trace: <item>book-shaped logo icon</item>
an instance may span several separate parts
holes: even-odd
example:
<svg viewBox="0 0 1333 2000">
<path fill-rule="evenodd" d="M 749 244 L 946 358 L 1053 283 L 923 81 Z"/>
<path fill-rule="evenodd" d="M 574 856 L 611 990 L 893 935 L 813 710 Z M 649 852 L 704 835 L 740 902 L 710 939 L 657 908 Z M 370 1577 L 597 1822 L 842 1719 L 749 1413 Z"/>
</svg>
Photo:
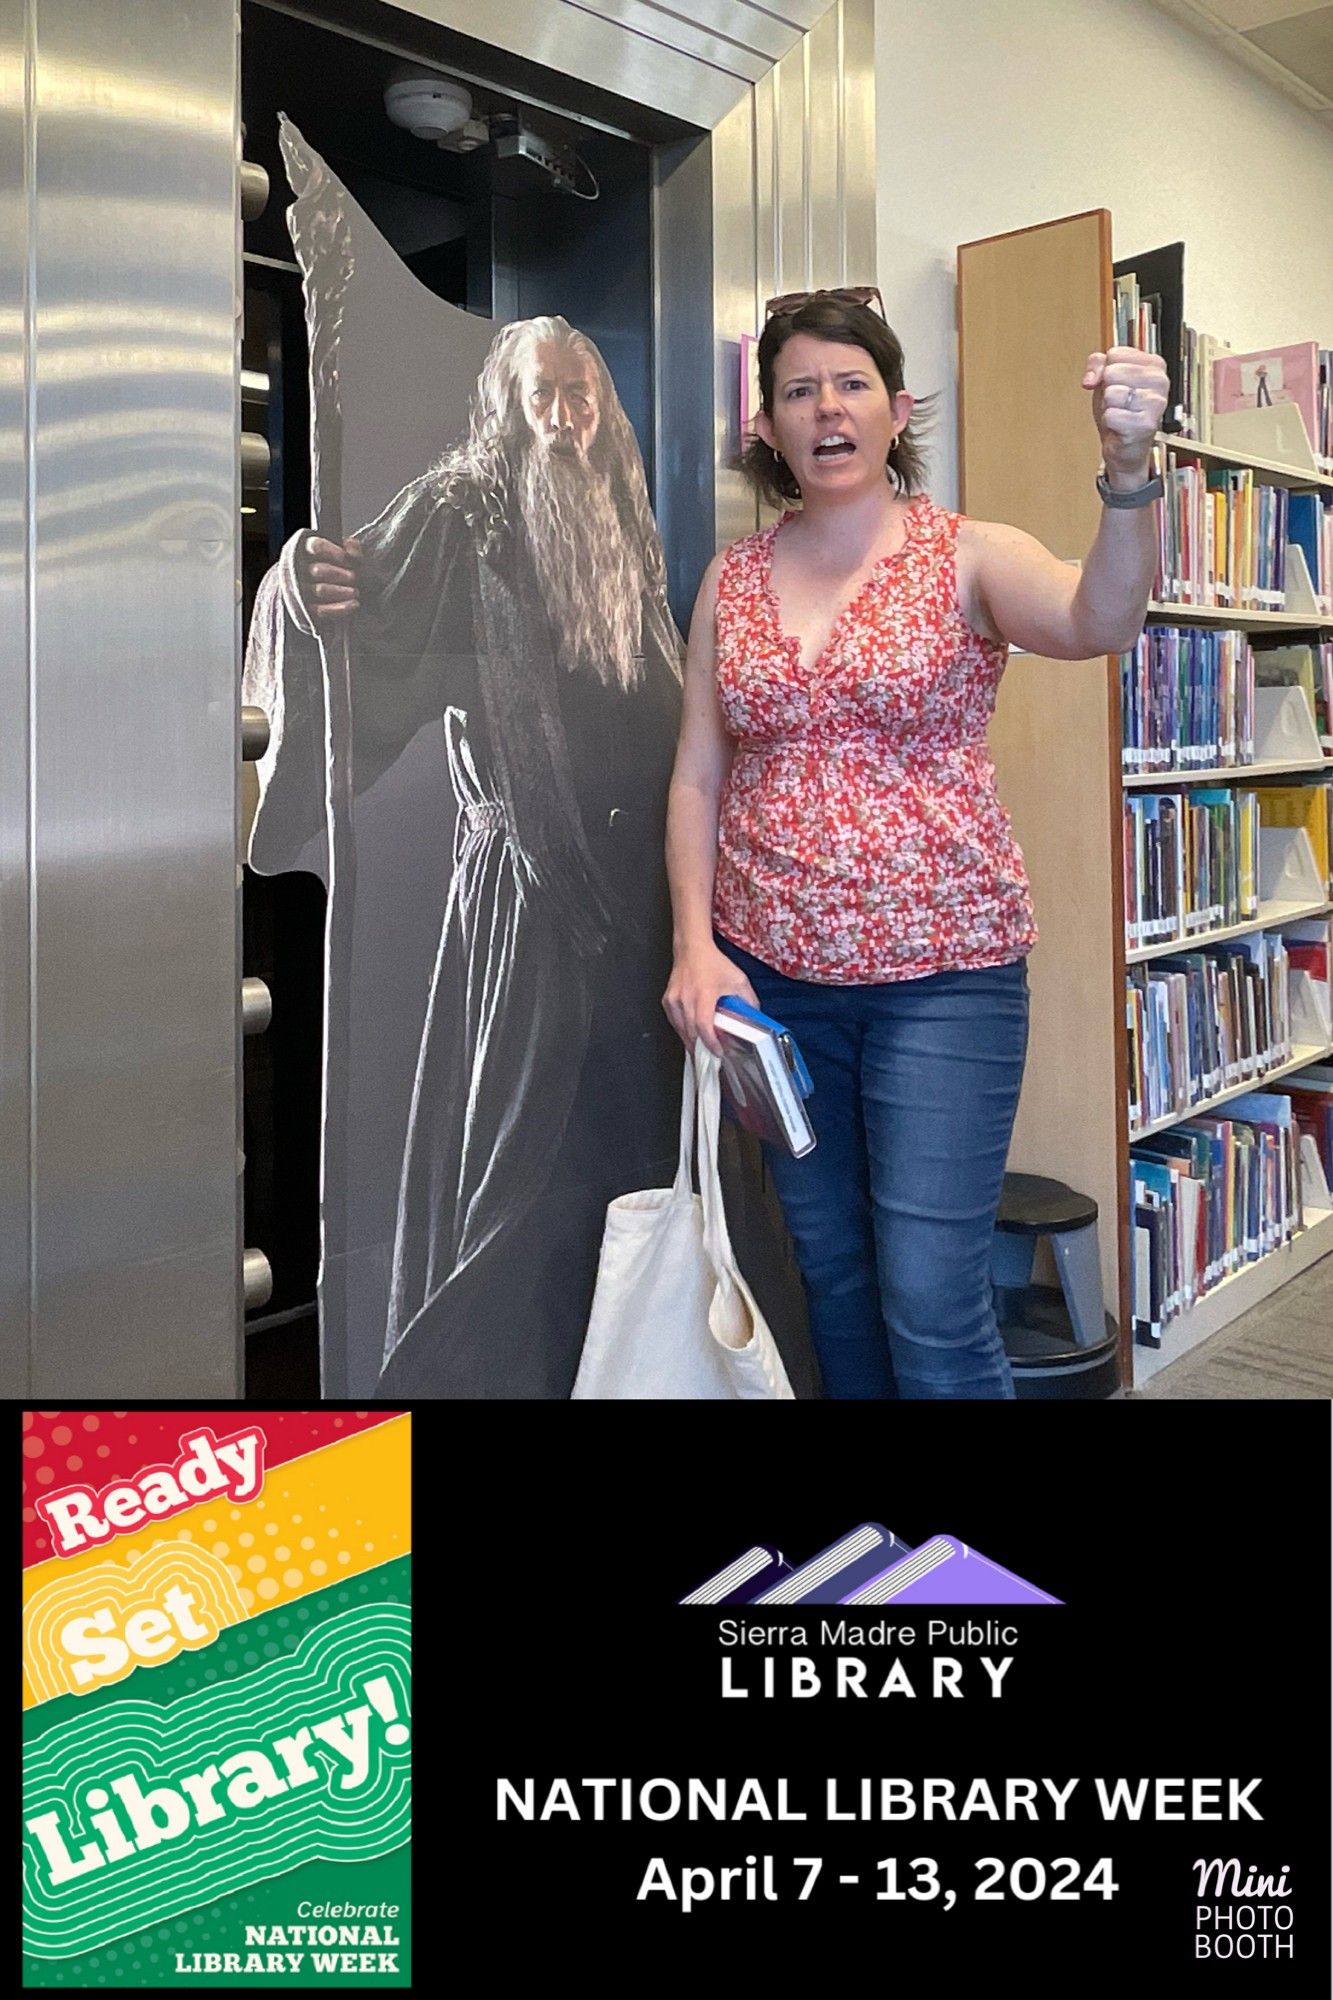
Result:
<svg viewBox="0 0 1333 2000">
<path fill-rule="evenodd" d="M 973 1604 L 1057 1603 L 1061 1602 L 950 1535 L 938 1536 L 886 1567 L 838 1600 L 847 1605 L 877 1605 L 890 1603 Z"/>
<path fill-rule="evenodd" d="M 855 1589 L 911 1550 L 908 1545 L 879 1523 L 863 1524 L 766 1589 L 752 1601 L 756 1604 L 830 1604 L 840 1602 L 846 1592 Z"/>
<path fill-rule="evenodd" d="M 915 1549 L 877 1522 L 863 1523 L 795 1569 L 772 1545 L 755 1544 L 680 1600 L 682 1604 L 816 1605 L 941 1604 L 1061 1604 L 1060 1600 L 978 1552 L 976 1548 L 950 1535 L 937 1535 Z"/>
<path fill-rule="evenodd" d="M 760 1591 L 778 1580 L 792 1568 L 777 1549 L 764 1545 L 754 1545 L 724 1568 L 707 1579 L 680 1601 L 685 1604 L 747 1603 Z"/>
</svg>

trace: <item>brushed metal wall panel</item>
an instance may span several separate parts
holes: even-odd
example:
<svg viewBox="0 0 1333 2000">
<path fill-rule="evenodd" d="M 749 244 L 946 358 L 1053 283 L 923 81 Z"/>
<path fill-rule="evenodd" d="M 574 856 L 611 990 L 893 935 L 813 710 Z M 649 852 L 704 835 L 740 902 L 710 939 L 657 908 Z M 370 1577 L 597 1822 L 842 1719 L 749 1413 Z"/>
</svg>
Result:
<svg viewBox="0 0 1333 2000">
<path fill-rule="evenodd" d="M 754 89 L 754 126 L 751 198 L 754 209 L 754 248 L 756 311 L 752 332 L 761 330 L 765 300 L 778 292 L 781 263 L 780 256 L 779 196 L 778 75 L 776 68 Z"/>
<path fill-rule="evenodd" d="M 809 271 L 809 284 L 822 287 L 844 283 L 844 250 L 841 217 L 840 78 L 841 6 L 836 6 L 820 19 L 806 39 L 809 79 L 808 133 L 807 138 L 809 239 L 812 249 Z"/>
<path fill-rule="evenodd" d="M 655 510 L 667 561 L 669 600 L 681 631 L 687 634 L 693 602 L 701 576 L 714 551 L 715 465 L 713 409 L 708 392 L 713 346 L 709 316 L 699 305 L 712 288 L 713 147 L 708 137 L 700 135 L 676 146 L 657 148 L 653 161 L 654 323 L 655 384 L 654 413 Z"/>
<path fill-rule="evenodd" d="M 845 281 L 852 284 L 876 282 L 878 258 L 875 217 L 875 174 L 876 140 L 874 50 L 875 13 L 873 0 L 839 0 L 842 22 L 841 124 L 844 167 L 842 181 L 842 223 Z"/>
<path fill-rule="evenodd" d="M 746 481 L 730 464 L 739 444 L 740 336 L 756 330 L 762 310 L 756 279 L 756 181 L 755 148 L 756 112 L 767 86 L 762 85 L 730 113 L 712 133 L 713 319 L 715 366 L 714 389 L 715 545 L 724 545 L 756 529 L 757 503 Z"/>
<path fill-rule="evenodd" d="M 778 265 L 774 290 L 782 293 L 809 285 L 806 185 L 806 92 L 805 45 L 803 40 L 777 67 L 774 76 L 777 159 L 777 247 Z"/>
<path fill-rule="evenodd" d="M 828 8 L 831 0 L 774 0 L 770 10 L 803 33 L 809 31 Z"/>
<path fill-rule="evenodd" d="M 26 391 L 25 294 L 26 236 L 24 104 L 28 65 L 28 27 L 23 0 L 0 0 L 0 713 L 5 718 L 0 731 L 0 1392 L 12 1400 L 29 1392 L 30 1221 L 28 822 L 28 631 L 26 592 L 27 501 L 25 475 Z"/>
<path fill-rule="evenodd" d="M 32 1021 L 32 1395 L 229 1397 L 240 1390 L 237 1139 L 238 437 L 237 20 L 232 0 L 137 0 L 133 8 L 30 0 L 35 52 L 26 168 L 29 221 L 29 537 Z"/>
<path fill-rule="evenodd" d="M 787 290 L 873 280 L 875 273 L 874 61 L 874 0 L 839 0 L 831 9 L 816 9 L 813 27 L 713 131 L 714 314 L 716 342 L 715 394 L 719 468 L 716 487 L 716 531 L 719 545 L 736 539 L 773 515 L 755 502 L 745 483 L 727 464 L 737 442 L 739 333 L 761 330 L 766 298 Z"/>
<path fill-rule="evenodd" d="M 737 0 L 716 0 L 706 9 L 696 8 L 688 18 L 651 0 L 564 0 L 565 5 L 602 16 L 627 32 L 639 35 L 728 73 L 755 80 L 793 43 L 793 30 Z"/>
<path fill-rule="evenodd" d="M 533 4 L 531 0 L 397 0 L 404 10 L 495 47 L 540 63 L 558 74 L 575 75 L 636 104 L 648 104 L 701 129 L 710 130 L 750 89 L 750 78 L 672 48 L 571 0 Z"/>
</svg>

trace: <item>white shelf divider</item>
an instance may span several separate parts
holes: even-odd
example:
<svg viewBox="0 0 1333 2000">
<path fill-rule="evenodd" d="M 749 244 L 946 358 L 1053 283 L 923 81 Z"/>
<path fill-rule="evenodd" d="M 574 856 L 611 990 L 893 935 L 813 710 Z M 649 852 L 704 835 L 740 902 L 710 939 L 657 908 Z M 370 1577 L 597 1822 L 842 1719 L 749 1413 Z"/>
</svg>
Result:
<svg viewBox="0 0 1333 2000">
<path fill-rule="evenodd" d="M 1304 759 L 1314 768 L 1322 761 L 1322 746 L 1305 692 L 1300 686 L 1256 686 L 1254 690 L 1255 712 L 1255 761 Z"/>
<path fill-rule="evenodd" d="M 1284 610 L 1287 615 L 1303 616 L 1316 623 L 1327 619 L 1329 614 L 1326 608 L 1319 602 L 1306 560 L 1303 547 L 1297 542 L 1289 541 L 1286 552 L 1286 583 L 1284 599 Z"/>
<path fill-rule="evenodd" d="M 1294 402 L 1280 402 L 1266 406 L 1212 414 L 1212 443 L 1225 451 L 1234 450 L 1297 474 L 1310 483 L 1317 483 L 1322 477 L 1301 411 Z"/>
</svg>

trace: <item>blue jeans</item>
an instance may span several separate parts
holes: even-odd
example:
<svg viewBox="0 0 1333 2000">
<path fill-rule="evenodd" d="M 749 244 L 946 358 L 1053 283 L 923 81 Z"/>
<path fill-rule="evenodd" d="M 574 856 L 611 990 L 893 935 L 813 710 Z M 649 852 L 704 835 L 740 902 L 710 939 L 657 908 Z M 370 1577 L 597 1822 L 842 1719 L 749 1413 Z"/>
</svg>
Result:
<svg viewBox="0 0 1333 2000">
<path fill-rule="evenodd" d="M 1027 962 L 871 985 L 835 986 L 787 978 L 715 932 L 715 943 L 748 975 L 762 1009 L 791 1030 L 815 1082 L 809 1109 L 817 1140 L 815 1150 L 799 1161 L 774 1144 L 763 1148 L 802 1273 L 826 1398 L 1013 1398 L 1013 1381 L 994 1315 L 990 1270 L 992 1236 L 1023 1072 L 1028 1028 Z"/>
</svg>

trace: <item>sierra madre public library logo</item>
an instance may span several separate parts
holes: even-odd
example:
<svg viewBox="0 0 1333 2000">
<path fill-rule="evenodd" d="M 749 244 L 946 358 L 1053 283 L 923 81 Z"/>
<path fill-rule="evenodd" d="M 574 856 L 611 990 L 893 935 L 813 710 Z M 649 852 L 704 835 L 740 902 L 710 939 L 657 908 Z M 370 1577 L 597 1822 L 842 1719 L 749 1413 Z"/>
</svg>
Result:
<svg viewBox="0 0 1333 2000">
<path fill-rule="evenodd" d="M 950 1535 L 936 1535 L 914 1549 L 878 1522 L 861 1525 L 795 1567 L 772 1545 L 756 1544 L 706 1579 L 680 1601 L 684 1604 L 774 1606 L 811 1605 L 874 1606 L 890 1604 L 955 1605 L 1059 1604 L 1060 1600 L 982 1555 L 980 1551 Z"/>
</svg>

